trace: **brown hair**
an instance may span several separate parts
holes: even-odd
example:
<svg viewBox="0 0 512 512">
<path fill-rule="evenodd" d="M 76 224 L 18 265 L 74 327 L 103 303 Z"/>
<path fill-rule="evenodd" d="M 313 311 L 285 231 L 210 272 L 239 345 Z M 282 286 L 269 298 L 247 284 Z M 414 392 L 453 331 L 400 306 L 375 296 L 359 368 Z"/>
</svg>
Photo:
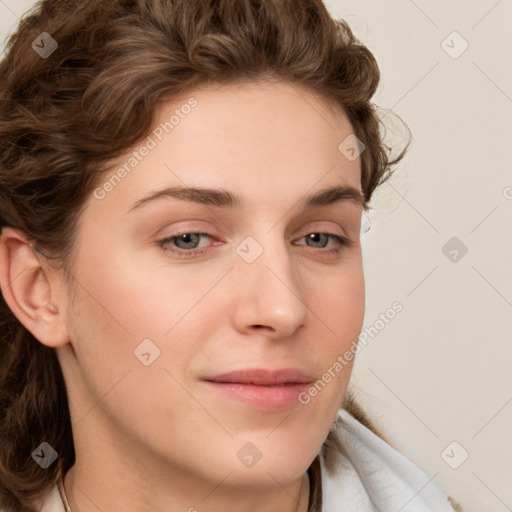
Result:
<svg viewBox="0 0 512 512">
<path fill-rule="evenodd" d="M 371 99 L 381 78 L 376 58 L 355 37 L 344 20 L 334 20 L 320 0 L 42 0 L 24 18 L 8 41 L 6 55 L 0 64 L 0 227 L 10 226 L 23 230 L 39 252 L 70 273 L 77 221 L 86 202 L 111 160 L 120 156 L 152 131 L 157 105 L 202 84 L 275 79 L 303 87 L 344 110 L 357 136 L 367 148 L 361 155 L 361 185 L 367 204 L 376 188 L 387 179 L 408 148 L 391 160 L 391 148 L 384 144 L 383 124 Z M 31 502 L 44 496 L 61 470 L 63 474 L 74 464 L 75 456 L 65 384 L 55 351 L 38 342 L 20 323 L 0 295 L 0 500 L 15 512 L 32 511 Z M 33 460 L 30 453 L 45 440 L 59 453 L 58 463 L 43 471 Z M 33 45 L 47 33 L 59 44 L 50 55 L 40 56 Z"/>
</svg>

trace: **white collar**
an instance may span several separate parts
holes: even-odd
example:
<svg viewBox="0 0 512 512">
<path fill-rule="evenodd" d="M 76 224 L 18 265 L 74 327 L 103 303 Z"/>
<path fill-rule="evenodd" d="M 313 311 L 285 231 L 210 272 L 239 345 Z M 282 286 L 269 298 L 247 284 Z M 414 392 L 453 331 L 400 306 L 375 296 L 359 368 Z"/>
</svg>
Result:
<svg viewBox="0 0 512 512">
<path fill-rule="evenodd" d="M 410 512 L 454 512 L 448 497 L 431 477 L 352 416 L 345 409 L 338 411 L 335 432 L 346 453 L 336 453 L 333 474 L 328 472 L 324 457 L 320 455 L 322 490 L 322 512 L 387 512 L 391 511 Z"/>
<path fill-rule="evenodd" d="M 44 502 L 40 512 L 65 512 L 65 511 L 57 483 L 51 489 Z M 36 510 L 40 510 L 37 508 L 36 506 Z"/>
</svg>

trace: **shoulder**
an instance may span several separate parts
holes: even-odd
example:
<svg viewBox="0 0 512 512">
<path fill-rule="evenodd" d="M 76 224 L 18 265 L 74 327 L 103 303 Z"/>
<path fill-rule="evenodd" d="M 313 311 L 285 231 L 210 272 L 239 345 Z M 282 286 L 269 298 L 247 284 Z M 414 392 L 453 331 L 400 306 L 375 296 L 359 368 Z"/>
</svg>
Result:
<svg viewBox="0 0 512 512">
<path fill-rule="evenodd" d="M 320 454 L 323 495 L 325 490 L 327 495 L 322 501 L 329 503 L 328 509 L 335 510 L 346 498 L 342 496 L 344 492 L 351 496 L 359 510 L 382 510 L 400 509 L 404 512 L 427 512 L 433 510 L 440 512 L 463 512 L 461 507 L 450 497 L 446 495 L 432 478 L 398 451 L 379 430 L 355 399 L 352 392 L 348 392 L 342 407 L 338 413 L 335 426 L 331 431 Z M 372 503 L 377 503 L 381 508 L 374 509 Z"/>
<path fill-rule="evenodd" d="M 60 493 L 57 483 L 54 483 L 52 487 L 47 492 L 45 497 L 38 501 L 33 504 L 34 509 L 39 512 L 65 512 Z"/>
<path fill-rule="evenodd" d="M 388 444 L 392 446 L 391 443 L 377 427 L 360 405 L 355 398 L 354 393 L 350 390 L 348 390 L 345 397 L 344 401 L 342 405 L 342 409 L 346 411 L 354 418 L 372 432 L 383 440 Z"/>
<path fill-rule="evenodd" d="M 44 499 L 32 503 L 32 508 L 38 512 L 65 512 L 62 503 L 57 485 L 55 483 L 50 489 L 48 493 Z M 14 509 L 6 506 L 0 498 L 0 512 L 14 512 Z"/>
</svg>

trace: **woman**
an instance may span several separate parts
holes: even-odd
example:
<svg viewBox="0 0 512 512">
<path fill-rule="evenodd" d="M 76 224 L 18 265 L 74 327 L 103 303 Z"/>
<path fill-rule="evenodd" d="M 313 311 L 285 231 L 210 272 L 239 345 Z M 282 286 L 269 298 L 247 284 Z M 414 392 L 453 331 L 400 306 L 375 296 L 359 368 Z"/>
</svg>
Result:
<svg viewBox="0 0 512 512">
<path fill-rule="evenodd" d="M 22 21 L 1 64 L 0 197 L 1 368 L 0 494 L 5 511 L 59 511 L 234 510 L 253 511 L 447 511 L 459 508 L 427 475 L 395 450 L 372 425 L 347 389 L 364 313 L 364 282 L 360 241 L 361 221 L 374 192 L 405 154 L 405 149 L 392 161 L 381 138 L 378 115 L 370 102 L 380 79 L 376 60 L 342 21 L 335 22 L 319 0 L 125 0 L 93 1 L 45 0 Z"/>
</svg>

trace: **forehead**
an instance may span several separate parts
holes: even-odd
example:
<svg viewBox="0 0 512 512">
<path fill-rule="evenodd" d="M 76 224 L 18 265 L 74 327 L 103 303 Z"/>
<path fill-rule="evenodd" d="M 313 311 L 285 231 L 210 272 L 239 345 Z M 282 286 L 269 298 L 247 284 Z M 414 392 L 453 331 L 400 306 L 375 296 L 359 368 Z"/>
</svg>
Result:
<svg viewBox="0 0 512 512">
<path fill-rule="evenodd" d="M 360 158 L 348 160 L 338 147 L 353 131 L 349 121 L 341 108 L 318 95 L 298 85 L 279 82 L 247 83 L 215 84 L 197 88 L 183 95 L 161 103 L 155 114 L 155 124 L 151 134 L 123 156 L 112 163 L 100 186 L 113 178 L 103 205 L 118 203 L 124 206 L 139 200 L 150 192 L 172 186 L 218 188 L 237 191 L 239 197 L 260 201 L 264 196 L 266 205 L 273 199 L 283 204 L 314 189 L 342 183 L 360 189 Z"/>
<path fill-rule="evenodd" d="M 270 136 L 281 131 L 287 134 L 294 132 L 299 137 L 306 137 L 314 140 L 315 133 L 324 138 L 328 132 L 336 138 L 340 132 L 353 130 L 342 106 L 335 102 L 301 84 L 280 81 L 275 78 L 256 82 L 242 81 L 224 84 L 212 84 L 199 87 L 182 96 L 160 105 L 157 111 L 158 118 L 164 122 L 192 98 L 197 101 L 198 107 L 191 112 L 197 120 L 201 119 L 206 122 L 205 127 L 219 131 L 234 128 L 236 133 L 240 138 L 249 133 L 261 137 L 266 134 Z M 199 121 L 193 127 L 198 128 Z M 181 116 L 181 123 L 186 119 Z"/>
</svg>

